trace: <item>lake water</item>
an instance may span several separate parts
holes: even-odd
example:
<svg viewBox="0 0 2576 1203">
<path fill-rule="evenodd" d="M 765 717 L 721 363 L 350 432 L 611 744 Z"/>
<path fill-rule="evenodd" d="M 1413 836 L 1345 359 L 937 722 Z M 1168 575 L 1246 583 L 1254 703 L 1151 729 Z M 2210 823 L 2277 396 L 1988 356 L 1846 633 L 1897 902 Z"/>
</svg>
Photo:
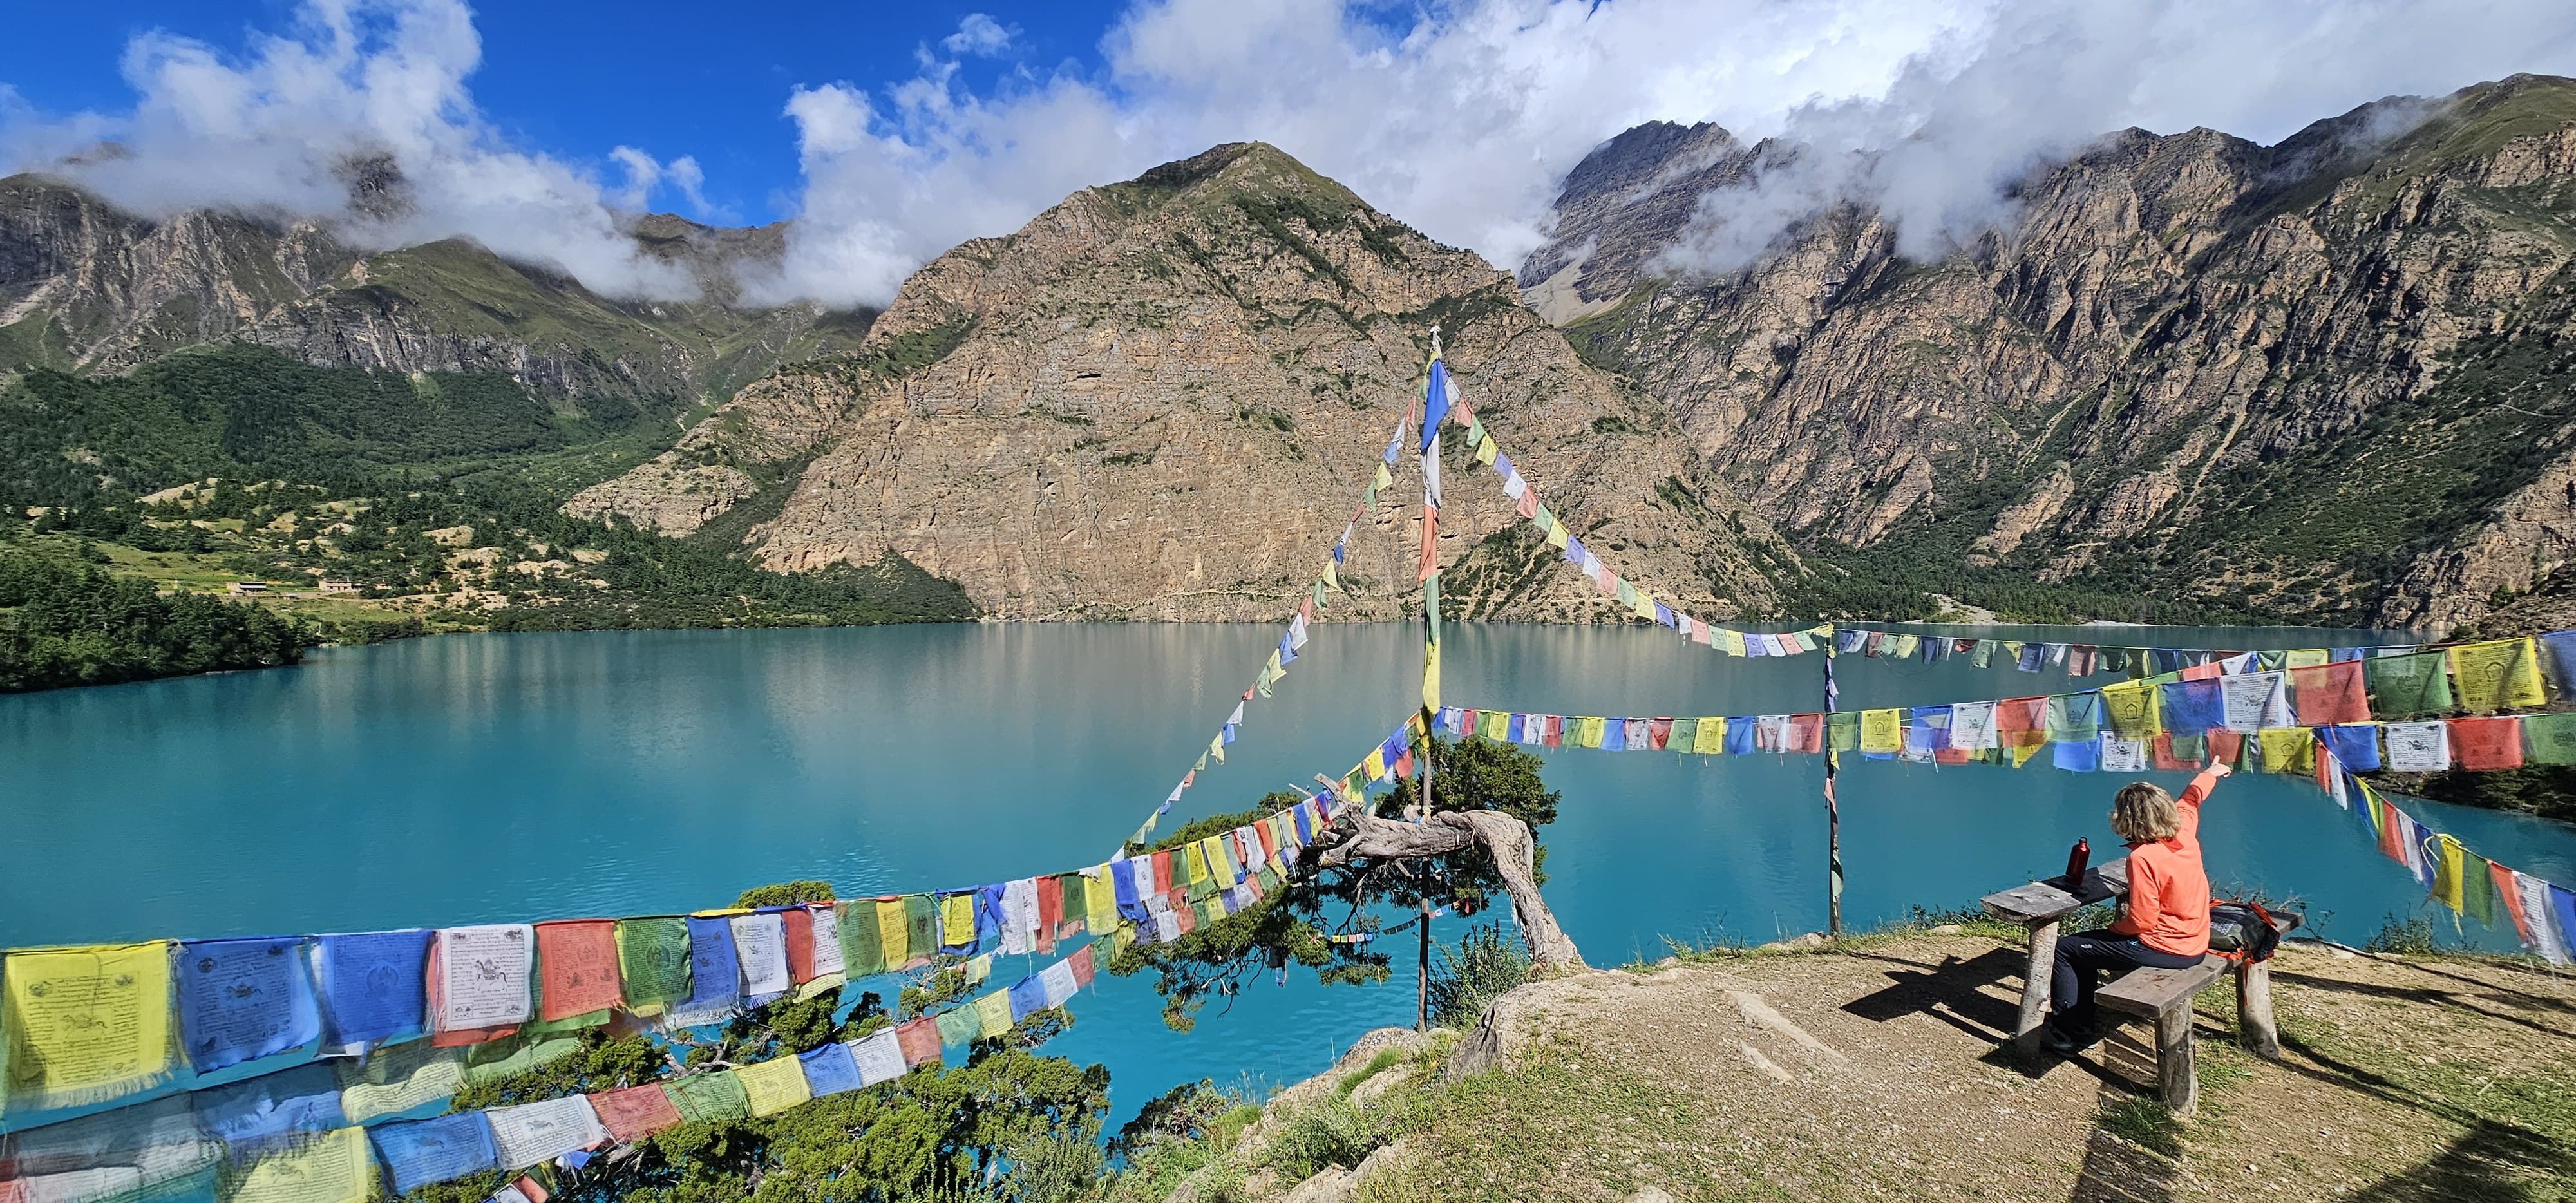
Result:
<svg viewBox="0 0 2576 1203">
<path fill-rule="evenodd" d="M 1094 864 L 1113 850 L 1203 748 L 1278 632 L 1265 626 L 961 625 L 862 629 L 452 636 L 317 653 L 299 668 L 0 698 L 0 945 L 402 927 L 669 912 L 726 904 L 744 887 L 794 878 L 826 878 L 847 896 L 954 887 Z M 1594 965 L 1661 956 L 1666 938 L 1773 937 L 1822 928 L 1825 906 L 1821 757 L 1693 758 L 1564 749 L 1546 754 L 1562 817 L 1547 832 L 1550 902 Z M 1847 924 L 1860 927 L 2056 872 L 2077 835 L 2115 853 L 2104 815 L 2117 777 L 2056 772 L 2042 758 L 2025 771 L 1848 760 L 1842 779 Z M 1652 631 L 1465 624 L 1450 630 L 1443 672 L 1451 704 L 1590 714 L 1743 714 L 1819 709 L 1821 656 L 1735 660 Z M 1288 1082 L 1316 1071 L 1365 1029 L 1412 1020 L 1411 956 L 1390 984 L 1370 989 L 1261 981 L 1187 1035 L 1164 1030 L 1148 980 L 1101 978 L 1051 1052 L 1109 1065 L 1121 1115 L 1180 1080 Z M 1255 700 L 1228 763 L 1203 774 L 1172 822 L 1342 771 L 1401 719 L 1418 695 L 1418 627 L 1322 626 L 1272 701 Z M 2381 859 L 2352 817 L 2300 781 L 2240 775 L 2220 788 L 2202 827 L 2214 884 L 2304 900 L 2312 931 L 2354 942 L 2431 906 L 2405 872 Z M 1925 704 L 2067 689 L 2060 674 L 1840 658 L 1843 706 Z M 2576 828 L 2423 802 L 2410 809 L 2484 854 L 2558 881 L 2576 880 Z M 2349 632 L 2019 628 L 2030 637 L 2256 649 L 2355 642 Z"/>
</svg>

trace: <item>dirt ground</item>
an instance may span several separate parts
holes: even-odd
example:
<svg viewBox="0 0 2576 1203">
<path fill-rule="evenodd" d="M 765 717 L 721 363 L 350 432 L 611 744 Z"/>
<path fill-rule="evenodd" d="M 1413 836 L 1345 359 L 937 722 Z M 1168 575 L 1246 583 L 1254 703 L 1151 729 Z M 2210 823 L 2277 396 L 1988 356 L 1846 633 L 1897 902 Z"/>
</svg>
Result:
<svg viewBox="0 0 2576 1203">
<path fill-rule="evenodd" d="M 2015 1018 L 2024 956 L 2017 945 L 1977 934 L 1901 936 L 1831 952 L 1719 955 L 1653 969 L 1589 973 L 1517 992 L 1514 1067 L 1453 1091 L 1411 1139 L 1405 1172 L 1367 1185 L 1362 1199 L 1628 1199 L 1660 1189 L 1676 1198 L 2120 1200 L 2227 1199 L 2576 1200 L 2576 980 L 2498 960 L 2382 957 L 2299 943 L 2283 949 L 2273 968 L 2284 1059 L 2269 1062 L 2235 1048 L 2231 979 L 2200 994 L 2197 1011 L 2201 1112 L 2177 1123 L 2154 1102 L 2152 1034 L 2142 1023 L 2126 1026 L 2084 1057 L 2022 1066 L 2000 1048 Z"/>
</svg>

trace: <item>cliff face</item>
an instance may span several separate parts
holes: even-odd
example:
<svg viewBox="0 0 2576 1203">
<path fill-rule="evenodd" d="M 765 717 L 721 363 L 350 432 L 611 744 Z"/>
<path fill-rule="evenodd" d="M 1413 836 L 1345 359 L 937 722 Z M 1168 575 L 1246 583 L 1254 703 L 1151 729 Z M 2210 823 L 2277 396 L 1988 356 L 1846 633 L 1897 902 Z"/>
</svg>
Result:
<svg viewBox="0 0 2576 1203">
<path fill-rule="evenodd" d="M 125 213 L 86 193 L 34 175 L 0 179 L 0 364 L 27 363 L 87 372 L 118 373 L 177 349 L 230 340 L 266 345 L 320 366 L 345 364 L 416 371 L 501 371 L 545 396 L 567 397 L 608 393 L 718 400 L 782 363 L 854 345 L 866 330 L 867 314 L 824 314 L 805 307 L 736 311 L 723 260 L 777 255 L 777 230 L 718 230 L 662 215 L 639 218 L 631 232 L 648 252 L 690 267 L 707 291 L 704 301 L 682 304 L 614 301 L 555 272 L 502 260 L 471 242 L 449 241 L 372 254 L 346 246 L 321 226 L 198 210 L 159 221 Z"/>
<path fill-rule="evenodd" d="M 1510 280 L 1470 253 L 1436 245 L 1266 145 L 1235 144 L 1067 199 L 1007 238 L 970 241 L 920 270 L 876 323 L 859 354 L 798 366 L 755 384 L 687 434 L 673 453 L 574 499 L 575 512 L 620 514 L 670 530 L 738 534 L 764 564 L 790 571 L 874 561 L 888 549 L 963 586 L 982 610 L 1010 618 L 1277 619 L 1292 610 L 1343 525 L 1414 390 L 1435 322 L 1466 397 L 1553 506 L 1635 578 L 1719 615 L 1772 599 L 1762 565 L 1796 561 L 1715 477 L 1659 404 L 1581 362 L 1563 337 L 1518 304 Z M 1602 618 L 1609 610 L 1586 581 L 1541 560 L 1489 471 L 1451 453 L 1442 544 L 1463 613 L 1519 618 Z M 1419 488 L 1408 466 L 1356 534 L 1336 616 L 1395 616 L 1410 595 Z"/>
<path fill-rule="evenodd" d="M 1560 316 L 1587 355 L 1653 393 L 1730 486 L 1802 543 L 1889 578 L 1924 583 L 1969 570 L 2108 596 L 2164 597 L 2269 617 L 2453 628 L 2576 590 L 2560 578 L 2576 528 L 2576 343 L 2576 81 L 2519 76 L 2434 102 L 2381 101 L 2267 148 L 2203 129 L 2163 137 L 2129 130 L 2023 183 L 2014 227 L 1940 263 L 1902 260 L 1878 215 L 1847 206 L 1809 220 L 1753 269 L 1710 280 L 1660 276 L 1656 256 L 1680 238 L 1702 191 L 1758 173 L 1783 147 L 1743 147 L 1711 128 L 1644 127 L 1606 145 L 1569 182 L 1556 241 L 1523 266 L 1521 285 Z"/>
</svg>

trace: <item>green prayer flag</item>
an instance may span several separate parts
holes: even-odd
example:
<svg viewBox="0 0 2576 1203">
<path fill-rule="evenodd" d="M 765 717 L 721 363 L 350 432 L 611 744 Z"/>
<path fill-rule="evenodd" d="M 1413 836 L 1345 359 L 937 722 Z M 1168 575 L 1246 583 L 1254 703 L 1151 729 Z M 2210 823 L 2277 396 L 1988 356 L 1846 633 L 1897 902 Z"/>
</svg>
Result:
<svg viewBox="0 0 2576 1203">
<path fill-rule="evenodd" d="M 2174 760 L 2195 764 L 2204 762 L 2208 759 L 2207 739 L 2205 733 L 2187 733 L 2176 731 L 2170 735 L 2170 749 Z"/>
<path fill-rule="evenodd" d="M 584 1044 L 579 1034 L 564 1033 L 548 1036 L 515 1035 L 470 1046 L 465 1049 L 464 1080 L 468 1085 L 479 1085 L 532 1070 L 578 1053 Z"/>
<path fill-rule="evenodd" d="M 1860 741 L 1860 713 L 1856 711 L 1840 711 L 1829 716 L 1828 730 L 1830 750 L 1841 752 L 1854 752 L 1858 750 Z"/>
<path fill-rule="evenodd" d="M 2448 713 L 2453 707 L 2446 657 L 2441 651 L 2397 656 L 2374 656 L 2363 660 L 2370 709 L 2374 717 L 2384 720 Z"/>
<path fill-rule="evenodd" d="M 2050 696 L 2046 705 L 2045 726 L 2048 739 L 2055 742 L 2088 743 L 2098 739 L 2100 727 L 2101 699 L 2098 693 L 2086 693 Z"/>
<path fill-rule="evenodd" d="M 837 930 L 847 979 L 854 980 L 883 973 L 889 968 L 885 963 L 882 932 L 877 920 L 874 901 L 835 903 Z"/>
<path fill-rule="evenodd" d="M 690 945 L 686 919 L 674 917 L 619 920 L 616 929 L 622 995 L 630 1009 L 648 1015 L 687 998 L 691 989 Z"/>
<path fill-rule="evenodd" d="M 1976 642 L 1970 655 L 1970 662 L 1973 667 L 1983 669 L 1991 666 L 1992 658 L 1997 646 L 1996 641 L 1980 639 Z"/>
<path fill-rule="evenodd" d="M 973 1006 L 959 1006 L 936 1015 L 935 1024 L 943 1045 L 968 1045 L 979 1036 L 982 1022 Z"/>
<path fill-rule="evenodd" d="M 904 897 L 907 940 L 911 957 L 915 961 L 925 961 L 934 956 L 941 943 L 939 915 L 936 899 L 926 894 L 911 894 Z"/>
<path fill-rule="evenodd" d="M 1667 749 L 1681 752 L 1690 752 L 1695 745 L 1699 720 L 1695 718 L 1677 718 L 1674 722 L 1667 740 Z"/>
<path fill-rule="evenodd" d="M 2529 764 L 2576 764 L 2576 712 L 2524 715 L 2519 723 L 2524 742 L 2525 762 Z"/>
<path fill-rule="evenodd" d="M 2491 862 L 2480 856 L 2463 850 L 2462 860 L 2465 871 L 2461 885 L 2462 912 L 2484 926 L 2493 927 L 2495 898 Z"/>
<path fill-rule="evenodd" d="M 751 1116 L 748 1094 L 731 1068 L 669 1080 L 664 1083 L 665 1092 L 675 1108 L 685 1120 L 696 1122 L 723 1122 L 749 1120 Z"/>
</svg>

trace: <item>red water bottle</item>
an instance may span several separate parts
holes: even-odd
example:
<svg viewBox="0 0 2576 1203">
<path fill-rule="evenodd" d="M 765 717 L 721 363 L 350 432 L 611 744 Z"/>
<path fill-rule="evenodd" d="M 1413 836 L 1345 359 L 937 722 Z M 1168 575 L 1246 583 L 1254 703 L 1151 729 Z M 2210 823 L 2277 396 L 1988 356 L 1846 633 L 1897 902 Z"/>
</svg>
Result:
<svg viewBox="0 0 2576 1203">
<path fill-rule="evenodd" d="M 2065 879 L 2069 890 L 2080 886 L 2089 865 L 2089 840 L 2080 836 L 2070 850 Z"/>
</svg>

